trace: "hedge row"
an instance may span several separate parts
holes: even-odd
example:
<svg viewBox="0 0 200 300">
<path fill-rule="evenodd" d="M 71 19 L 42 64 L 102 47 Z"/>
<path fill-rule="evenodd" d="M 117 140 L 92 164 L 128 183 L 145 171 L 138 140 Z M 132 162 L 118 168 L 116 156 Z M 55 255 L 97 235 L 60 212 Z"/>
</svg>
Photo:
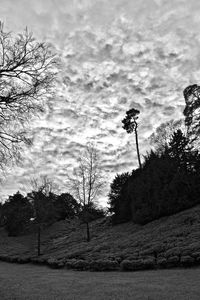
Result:
<svg viewBox="0 0 200 300">
<path fill-rule="evenodd" d="M 29 263 L 42 264 L 47 265 L 52 268 L 64 268 L 77 270 L 82 271 L 114 271 L 118 270 L 125 271 L 133 271 L 153 269 L 163 268 L 184 267 L 191 267 L 196 265 L 200 265 L 200 253 L 198 252 L 191 255 L 193 256 L 187 255 L 182 256 L 180 255 L 171 256 L 167 258 L 165 257 L 159 257 L 157 258 L 153 257 L 143 258 L 145 259 L 140 258 L 132 260 L 130 259 L 125 259 L 120 263 L 115 260 L 103 260 L 89 261 L 78 259 L 67 259 L 69 260 L 61 259 L 49 258 L 37 257 L 31 258 L 27 256 L 20 256 L 22 257 L 14 256 L 0 255 L 0 260 L 13 263 L 18 263 L 22 264 Z"/>
</svg>

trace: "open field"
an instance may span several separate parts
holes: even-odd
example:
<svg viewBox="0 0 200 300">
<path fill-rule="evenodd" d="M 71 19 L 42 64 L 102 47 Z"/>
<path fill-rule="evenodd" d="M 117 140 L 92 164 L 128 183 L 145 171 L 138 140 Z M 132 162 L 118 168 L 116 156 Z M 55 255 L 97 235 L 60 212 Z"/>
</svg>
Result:
<svg viewBox="0 0 200 300">
<path fill-rule="evenodd" d="M 12 264 L 0 262 L 0 300 L 6 300 L 10 299 L 21 300 L 37 299 L 46 300 L 69 300 L 109 300 L 113 299 L 118 300 L 169 300 L 200 300 L 200 268 L 188 269 L 158 270 L 156 271 L 145 271 L 121 273 L 119 272 L 84 272 L 70 271 L 65 269 L 59 270 L 53 270 L 46 267 L 28 264 L 24 265 Z"/>
</svg>

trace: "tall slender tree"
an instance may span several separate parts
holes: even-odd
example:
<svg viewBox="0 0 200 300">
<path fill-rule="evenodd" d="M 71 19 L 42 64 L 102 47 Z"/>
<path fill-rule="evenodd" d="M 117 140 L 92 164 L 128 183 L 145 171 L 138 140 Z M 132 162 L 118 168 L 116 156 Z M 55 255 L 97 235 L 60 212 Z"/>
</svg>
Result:
<svg viewBox="0 0 200 300">
<path fill-rule="evenodd" d="M 126 116 L 125 117 L 122 121 L 123 125 L 123 129 L 124 129 L 128 132 L 126 133 L 130 133 L 134 132 L 135 134 L 136 147 L 138 160 L 139 165 L 140 169 L 142 166 L 140 156 L 139 146 L 138 137 L 138 133 L 137 128 L 138 130 L 138 124 L 137 122 L 138 116 L 140 112 L 139 110 L 133 108 L 126 112 Z"/>
<path fill-rule="evenodd" d="M 89 223 L 93 218 L 92 213 L 91 213 L 94 207 L 94 203 L 97 197 L 101 194 L 104 184 L 104 180 L 102 174 L 102 169 L 100 163 L 100 158 L 97 150 L 93 144 L 89 143 L 86 147 L 85 151 L 83 153 L 80 157 L 78 161 L 78 167 L 74 169 L 74 173 L 72 177 L 68 177 L 68 184 L 75 198 L 79 201 L 81 208 L 80 216 L 82 220 L 86 225 L 87 237 L 87 241 L 89 242 L 91 238 L 90 233 Z"/>
</svg>

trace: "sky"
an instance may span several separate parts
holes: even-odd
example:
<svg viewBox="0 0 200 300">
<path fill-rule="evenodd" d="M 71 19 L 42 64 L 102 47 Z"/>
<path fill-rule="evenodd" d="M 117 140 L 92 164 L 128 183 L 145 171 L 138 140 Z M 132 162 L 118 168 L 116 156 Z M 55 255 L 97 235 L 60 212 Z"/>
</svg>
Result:
<svg viewBox="0 0 200 300">
<path fill-rule="evenodd" d="M 66 175 L 71 173 L 84 146 L 87 142 L 94 141 L 101 157 L 101 164 L 108 185 L 100 199 L 101 204 L 106 205 L 109 185 L 117 173 L 128 172 L 137 167 L 137 157 L 134 139 L 134 135 L 129 135 L 123 130 L 121 121 L 124 117 L 127 110 L 134 107 L 140 111 L 138 132 L 141 154 L 145 155 L 150 148 L 149 137 L 156 127 L 168 120 L 181 118 L 184 107 L 183 90 L 190 84 L 198 83 L 200 76 L 200 2 L 195 0 L 108 0 L 0 0 L 0 20 L 4 22 L 5 28 L 14 32 L 20 32 L 27 26 L 37 39 L 50 42 L 63 63 L 58 71 L 57 83 L 54 97 L 48 100 L 49 108 L 44 116 L 33 118 L 30 123 L 30 133 L 33 138 L 33 145 L 27 149 L 24 145 L 23 160 L 19 165 L 11 168 L 7 173 L 3 181 L 1 195 L 2 199 L 19 190 L 23 192 L 30 189 L 30 178 L 45 174 L 52 178 L 59 187 L 59 191 L 67 191 Z"/>
</svg>

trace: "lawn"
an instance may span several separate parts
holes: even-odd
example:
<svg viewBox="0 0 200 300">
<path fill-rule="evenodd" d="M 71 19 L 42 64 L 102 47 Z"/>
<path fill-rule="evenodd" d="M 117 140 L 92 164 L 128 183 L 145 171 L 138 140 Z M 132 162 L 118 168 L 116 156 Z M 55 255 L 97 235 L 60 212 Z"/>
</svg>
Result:
<svg viewBox="0 0 200 300">
<path fill-rule="evenodd" d="M 136 261 L 143 265 L 145 261 L 149 261 L 157 267 L 167 267 L 195 265 L 200 265 L 200 204 L 198 206 L 171 216 L 162 218 L 149 223 L 143 226 L 137 225 L 130 222 L 112 226 L 107 218 L 100 219 L 90 224 L 91 234 L 91 239 L 90 243 L 86 242 L 85 233 L 85 224 L 81 224 L 76 220 L 67 220 L 58 222 L 47 228 L 42 230 L 41 239 L 42 242 L 41 249 L 43 255 L 40 257 L 43 261 L 47 261 L 52 258 L 58 260 L 64 264 L 71 259 L 83 260 L 89 264 L 98 260 L 107 261 L 115 261 L 120 265 L 125 260 Z M 0 227 L 0 257 L 24 257 L 34 258 L 37 252 L 36 233 L 15 237 L 8 237 L 4 229 Z M 155 256 L 157 256 L 157 263 L 155 257 Z"/>
<path fill-rule="evenodd" d="M 130 273 L 114 272 L 86 272 L 70 271 L 65 269 L 57 270 L 51 269 L 45 266 L 41 266 L 28 264 L 24 265 L 12 264 L 0 262 L 0 300 L 10 299 L 15 300 L 34 299 L 49 300 L 54 299 L 58 300 L 62 299 L 89 300 L 87 299 L 104 300 L 114 299 L 125 300 L 143 300 L 147 299 L 152 300 L 158 299 L 163 300 L 179 299 L 196 300 L 200 300 L 200 268 L 147 271 L 143 271 Z"/>
</svg>

